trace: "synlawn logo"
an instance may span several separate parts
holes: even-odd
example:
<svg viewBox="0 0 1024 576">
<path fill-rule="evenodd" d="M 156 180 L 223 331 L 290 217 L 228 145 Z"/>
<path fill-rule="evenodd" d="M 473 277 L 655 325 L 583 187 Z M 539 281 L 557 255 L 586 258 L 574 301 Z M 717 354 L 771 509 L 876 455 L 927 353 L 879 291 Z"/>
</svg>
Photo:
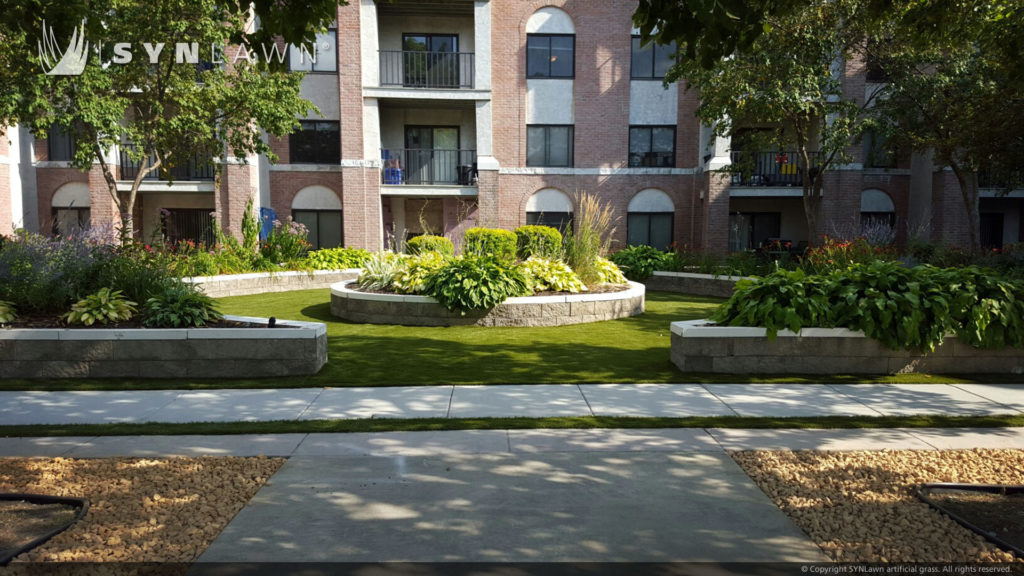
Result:
<svg viewBox="0 0 1024 576">
<path fill-rule="evenodd" d="M 44 19 L 42 27 L 43 31 L 42 41 L 37 42 L 40 60 L 45 70 L 45 75 L 60 76 L 74 76 L 81 75 L 84 70 L 87 60 L 87 54 L 89 43 L 85 41 L 84 20 L 74 32 L 66 49 L 62 50 L 57 42 L 52 29 L 47 27 Z"/>
</svg>

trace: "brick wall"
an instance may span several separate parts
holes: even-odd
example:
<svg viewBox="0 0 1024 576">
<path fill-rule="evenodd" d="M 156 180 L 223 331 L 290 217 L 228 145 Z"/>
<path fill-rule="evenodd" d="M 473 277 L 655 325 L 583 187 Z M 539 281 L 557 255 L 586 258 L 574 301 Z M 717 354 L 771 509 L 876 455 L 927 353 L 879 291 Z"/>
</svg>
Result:
<svg viewBox="0 0 1024 576">
<path fill-rule="evenodd" d="M 214 203 L 217 220 L 223 231 L 241 239 L 241 225 L 247 204 L 258 195 L 258 189 L 254 180 L 255 172 L 258 168 L 252 165 L 234 164 L 223 165 L 214 195 Z"/>
<path fill-rule="evenodd" d="M 702 236 L 697 246 L 715 254 L 725 254 L 728 250 L 729 224 L 729 175 L 710 172 L 704 175 L 706 191 L 701 204 L 702 210 Z"/>
<path fill-rule="evenodd" d="M 944 170 L 933 174 L 933 204 L 934 208 L 932 228 L 932 239 L 945 244 L 966 247 L 970 246 L 969 222 L 959 183 L 952 171 Z"/>
<path fill-rule="evenodd" d="M 372 251 L 381 249 L 382 218 L 379 188 L 379 170 L 370 168 L 357 168 L 343 168 L 341 175 L 343 194 L 343 221 L 345 242 L 346 246 L 364 248 Z"/>
<path fill-rule="evenodd" d="M 295 195 L 304 188 L 315 185 L 323 186 L 331 190 L 342 200 L 342 175 L 337 172 L 314 172 L 270 171 L 271 207 L 277 214 L 280 219 L 292 215 L 292 205 Z"/>
<path fill-rule="evenodd" d="M 90 226 L 120 226 L 120 213 L 109 191 L 107 183 L 99 166 L 94 166 L 86 175 L 90 191 Z M 48 203 L 46 209 L 40 212 L 40 220 L 44 220 L 43 215 L 48 219 L 50 214 L 50 208 Z M 80 171 L 72 169 L 54 169 L 58 170 L 67 170 L 82 175 Z M 58 188 L 52 188 L 50 199 L 53 193 Z M 45 232 L 50 229 L 40 226 Z M 42 202 L 42 194 L 40 194 L 40 202 Z"/>
</svg>

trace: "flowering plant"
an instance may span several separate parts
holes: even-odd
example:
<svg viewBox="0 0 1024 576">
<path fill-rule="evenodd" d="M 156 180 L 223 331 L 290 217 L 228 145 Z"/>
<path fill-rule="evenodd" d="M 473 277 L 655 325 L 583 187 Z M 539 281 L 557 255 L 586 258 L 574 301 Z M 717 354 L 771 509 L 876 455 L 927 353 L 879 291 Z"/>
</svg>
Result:
<svg viewBox="0 0 1024 576">
<path fill-rule="evenodd" d="M 276 263 L 292 262 L 299 259 L 312 246 L 307 240 L 308 230 L 303 224 L 293 221 L 291 217 L 287 217 L 285 221 L 275 220 L 272 228 L 266 240 L 261 247 L 261 252 L 264 258 Z"/>
</svg>

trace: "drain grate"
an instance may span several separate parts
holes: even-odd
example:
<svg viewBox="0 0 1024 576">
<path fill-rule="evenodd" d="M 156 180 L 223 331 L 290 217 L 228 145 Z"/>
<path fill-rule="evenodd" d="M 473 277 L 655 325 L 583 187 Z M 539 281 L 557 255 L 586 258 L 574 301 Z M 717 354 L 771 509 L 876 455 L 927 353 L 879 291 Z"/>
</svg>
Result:
<svg viewBox="0 0 1024 576">
<path fill-rule="evenodd" d="M 1024 486 L 1012 485 L 994 485 L 943 483 L 922 484 L 917 490 L 917 497 L 962 525 L 987 539 L 1002 548 L 1024 558 Z"/>
<path fill-rule="evenodd" d="M 89 506 L 88 500 L 84 498 L 74 498 L 45 495 L 13 493 L 0 493 L 0 566 L 7 565 L 14 557 L 40 545 L 66 529 L 85 516 Z"/>
</svg>

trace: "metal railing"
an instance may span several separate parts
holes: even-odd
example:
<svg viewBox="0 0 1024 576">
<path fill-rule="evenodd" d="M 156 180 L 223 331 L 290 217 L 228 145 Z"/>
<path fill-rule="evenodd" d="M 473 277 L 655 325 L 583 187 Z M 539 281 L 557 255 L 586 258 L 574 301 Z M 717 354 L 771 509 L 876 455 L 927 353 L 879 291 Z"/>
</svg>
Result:
<svg viewBox="0 0 1024 576">
<path fill-rule="evenodd" d="M 1024 187 L 1024 171 L 1018 171 L 1012 172 L 983 169 L 978 171 L 978 188 L 1010 189 L 1010 190 Z"/>
<path fill-rule="evenodd" d="M 216 168 L 209 154 L 195 153 L 185 163 L 179 164 L 169 169 L 162 168 L 151 172 L 144 176 L 143 180 L 163 180 L 188 181 L 215 180 Z M 132 160 L 126 149 L 122 149 L 120 154 L 121 180 L 134 180 L 141 168 L 142 162 Z M 150 163 L 155 161 L 155 157 L 150 156 Z"/>
<path fill-rule="evenodd" d="M 382 153 L 382 185 L 455 185 L 468 186 L 473 185 L 476 175 L 476 150 L 437 149 L 384 149 Z"/>
<path fill-rule="evenodd" d="M 782 152 L 769 152 L 751 153 L 740 151 L 731 152 L 731 158 L 734 170 L 731 181 L 732 186 L 801 186 L 803 182 L 803 169 L 798 164 L 798 153 L 794 151 Z M 812 152 L 808 154 L 813 171 L 820 164 L 822 156 L 821 152 Z"/>
<path fill-rule="evenodd" d="M 474 54 L 462 52 L 437 52 L 380 50 L 379 54 L 380 60 L 380 86 L 398 86 L 420 88 L 460 89 L 470 89 L 474 87 Z"/>
</svg>

